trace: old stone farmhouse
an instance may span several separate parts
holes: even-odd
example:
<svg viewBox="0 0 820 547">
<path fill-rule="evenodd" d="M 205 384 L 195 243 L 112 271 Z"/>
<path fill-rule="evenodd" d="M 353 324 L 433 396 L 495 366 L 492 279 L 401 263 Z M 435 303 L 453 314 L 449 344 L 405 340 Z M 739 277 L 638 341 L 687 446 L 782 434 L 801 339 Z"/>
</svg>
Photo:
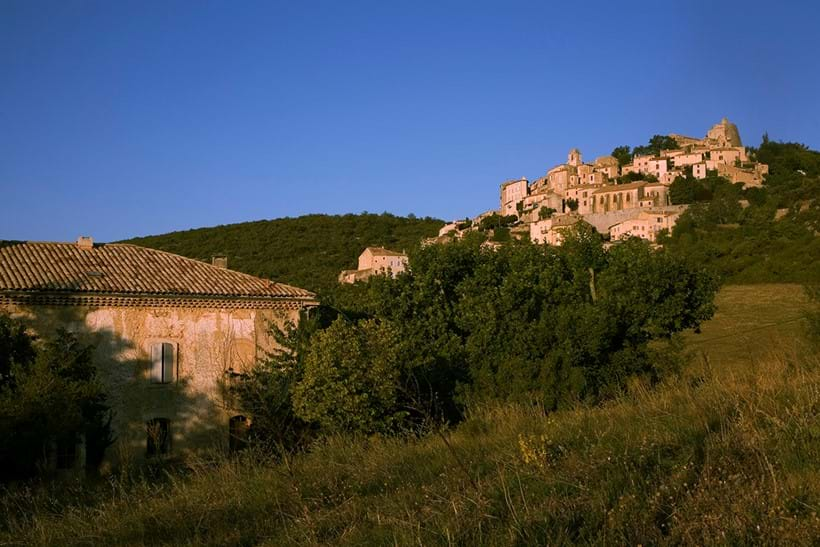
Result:
<svg viewBox="0 0 820 547">
<path fill-rule="evenodd" d="M 340 274 L 338 279 L 340 283 L 352 283 L 365 280 L 374 275 L 385 274 L 394 276 L 397 274 L 405 271 L 408 259 L 406 254 L 386 249 L 382 247 L 367 247 L 360 255 L 358 261 L 358 269 L 354 270 L 343 270 Z"/>
<path fill-rule="evenodd" d="M 248 423 L 232 409 L 225 383 L 252 365 L 261 352 L 271 349 L 274 343 L 268 334 L 268 323 L 298 322 L 300 310 L 317 304 L 315 295 L 305 290 L 229 270 L 223 258 L 215 265 L 156 250 L 125 244 L 94 244 L 90 238 L 81 238 L 75 243 L 8 242 L 0 244 L 0 310 L 25 320 L 38 335 L 47 336 L 61 326 L 79 335 L 82 341 L 95 345 L 94 358 L 101 379 L 108 389 L 116 441 L 106 454 L 108 465 L 168 454 L 181 454 L 200 447 L 225 446 L 242 436 Z M 77 445 L 77 457 L 63 460 L 82 466 L 82 443 Z"/>
</svg>

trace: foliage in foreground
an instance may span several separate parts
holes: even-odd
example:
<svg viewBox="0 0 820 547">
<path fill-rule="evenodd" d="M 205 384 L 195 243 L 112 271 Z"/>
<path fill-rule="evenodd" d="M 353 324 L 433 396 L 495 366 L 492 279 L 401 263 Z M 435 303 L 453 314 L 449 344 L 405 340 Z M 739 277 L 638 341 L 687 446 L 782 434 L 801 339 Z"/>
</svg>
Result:
<svg viewBox="0 0 820 547">
<path fill-rule="evenodd" d="M 187 476 L 173 475 L 166 482 L 116 482 L 102 485 L 89 507 L 76 500 L 93 497 L 79 485 L 51 495 L 29 491 L 2 498 L 2 514 L 9 514 L 2 543 L 35 545 L 136 544 L 240 545 L 483 544 L 508 545 L 585 543 L 608 544 L 813 544 L 820 533 L 820 363 L 803 356 L 773 355 L 730 372 L 715 370 L 706 362 L 654 391 L 638 383 L 620 399 L 598 407 L 581 406 L 545 415 L 536 406 L 508 405 L 477 408 L 459 428 L 422 438 L 332 436 L 308 453 L 277 463 L 251 457 L 192 465 Z"/>
<path fill-rule="evenodd" d="M 521 242 L 494 249 L 484 247 L 478 239 L 424 248 L 410 256 L 410 271 L 394 279 L 374 277 L 369 284 L 351 287 L 338 303 L 359 313 L 394 325 L 407 349 L 402 353 L 406 368 L 415 372 L 423 391 L 433 392 L 445 406 L 455 391 L 458 400 L 520 400 L 555 409 L 579 399 L 597 400 L 621 389 L 630 377 L 641 376 L 655 381 L 663 374 L 661 363 L 651 359 L 647 344 L 653 340 L 667 340 L 683 329 L 695 327 L 711 316 L 717 284 L 708 273 L 684 261 L 650 249 L 646 244 L 635 239 L 605 252 L 599 238 L 592 230 L 569 231 L 564 246 L 557 248 Z"/>
<path fill-rule="evenodd" d="M 80 344 L 76 336 L 61 329 L 49 340 L 37 341 L 27 333 L 23 323 L 0 313 L 0 438 L 5 439 L 0 449 L 0 480 L 11 480 L 32 477 L 59 444 L 75 445 L 81 435 L 86 441 L 88 466 L 93 469 L 100 463 L 105 448 L 110 444 L 109 417 L 104 388 L 98 380 L 91 359 L 91 347 Z"/>
<path fill-rule="evenodd" d="M 564 246 L 557 248 L 520 242 L 493 249 L 485 246 L 480 235 L 444 245 L 431 245 L 411 254 L 409 271 L 392 278 L 381 275 L 340 292 L 337 305 L 348 310 L 327 328 L 315 331 L 315 323 L 304 323 L 313 334 L 299 347 L 299 332 L 278 333 L 288 351 L 269 357 L 240 382 L 239 395 L 241 411 L 266 427 L 284 413 L 299 419 L 296 423 L 326 432 L 386 433 L 432 421 L 458 422 L 468 401 L 517 401 L 536 404 L 550 410 L 569 406 L 578 401 L 597 402 L 619 393 L 634 377 L 655 383 L 674 366 L 673 343 L 650 349 L 650 341 L 670 342 L 674 335 L 711 317 L 717 284 L 707 272 L 662 252 L 656 252 L 640 240 L 629 241 L 606 252 L 592 227 L 567 234 Z M 278 401 L 266 406 L 258 403 L 265 392 Z"/>
</svg>

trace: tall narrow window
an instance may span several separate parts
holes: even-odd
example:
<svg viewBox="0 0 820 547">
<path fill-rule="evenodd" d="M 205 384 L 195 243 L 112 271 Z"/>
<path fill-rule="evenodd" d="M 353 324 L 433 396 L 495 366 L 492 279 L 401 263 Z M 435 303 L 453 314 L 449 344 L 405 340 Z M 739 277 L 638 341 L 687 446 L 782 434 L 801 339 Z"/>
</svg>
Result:
<svg viewBox="0 0 820 547">
<path fill-rule="evenodd" d="M 146 422 L 146 452 L 149 457 L 164 455 L 170 453 L 171 445 L 170 420 L 163 418 L 156 418 Z"/>
<path fill-rule="evenodd" d="M 176 361 L 175 357 L 174 344 L 165 342 L 167 343 L 157 343 L 152 346 L 152 356 L 151 379 L 152 383 L 169 383 L 173 381 L 175 377 Z"/>
</svg>

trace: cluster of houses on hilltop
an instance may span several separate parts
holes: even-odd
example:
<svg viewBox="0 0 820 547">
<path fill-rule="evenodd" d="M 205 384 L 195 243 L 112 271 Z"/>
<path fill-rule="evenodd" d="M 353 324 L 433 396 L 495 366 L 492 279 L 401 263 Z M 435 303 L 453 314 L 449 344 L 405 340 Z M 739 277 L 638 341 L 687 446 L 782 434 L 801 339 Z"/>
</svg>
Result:
<svg viewBox="0 0 820 547">
<path fill-rule="evenodd" d="M 725 119 L 713 126 L 702 139 L 674 134 L 668 136 L 678 145 L 675 149 L 660 150 L 658 155 L 635 154 L 629 163 L 621 166 L 614 156 L 599 157 L 591 163 L 584 163 L 580 150 L 572 149 L 568 155 L 567 162 L 552 168 L 542 177 L 530 182 L 525 178 L 510 180 L 501 184 L 499 209 L 486 212 L 468 222 L 452 222 L 442 228 L 436 241 L 443 241 L 477 228 L 482 219 L 494 213 L 506 217 L 513 215 L 530 230 L 515 230 L 512 235 L 527 233 L 532 241 L 560 245 L 565 228 L 582 221 L 589 223 L 613 241 L 635 236 L 654 242 L 661 230 L 671 230 L 686 205 L 672 205 L 669 198 L 669 186 L 678 178 L 690 174 L 701 180 L 711 171 L 745 187 L 761 185 L 769 166 L 751 160 L 742 144 L 736 125 Z M 624 176 L 631 174 L 632 181 L 622 183 Z"/>
<path fill-rule="evenodd" d="M 584 162 L 580 150 L 573 148 L 569 153 L 566 162 L 548 170 L 546 175 L 533 181 L 522 178 L 501 183 L 499 208 L 487 211 L 472 219 L 451 222 L 442 227 L 437 237 L 428 239 L 425 243 L 443 243 L 480 228 L 482 220 L 493 215 L 516 219 L 510 233 L 514 237 L 528 237 L 534 242 L 560 246 L 566 229 L 580 222 L 586 222 L 613 241 L 636 236 L 654 243 L 662 231 L 670 232 L 687 205 L 671 204 L 669 188 L 677 178 L 689 175 L 697 179 L 704 179 L 709 172 L 714 172 L 734 183 L 741 183 L 746 187 L 761 185 L 769 166 L 751 160 L 741 141 L 737 126 L 725 118 L 710 129 L 703 139 L 674 134 L 667 136 L 677 145 L 672 149 L 661 149 L 657 155 L 634 154 L 629 163 L 623 165 L 613 156 L 602 156 L 589 163 Z M 367 247 L 359 258 L 358 270 L 343 270 L 339 276 L 340 283 L 354 283 L 380 273 L 398 274 L 406 269 L 407 259 L 405 254 L 378 247 Z"/>
</svg>

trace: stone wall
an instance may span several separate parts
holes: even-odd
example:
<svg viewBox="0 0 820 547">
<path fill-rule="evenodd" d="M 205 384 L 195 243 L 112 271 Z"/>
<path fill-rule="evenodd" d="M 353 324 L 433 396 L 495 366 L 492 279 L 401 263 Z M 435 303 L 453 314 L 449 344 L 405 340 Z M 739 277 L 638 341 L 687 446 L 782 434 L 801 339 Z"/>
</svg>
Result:
<svg viewBox="0 0 820 547">
<path fill-rule="evenodd" d="M 610 227 L 618 223 L 635 217 L 641 213 L 642 209 L 638 208 L 632 208 L 623 210 L 603 213 L 595 213 L 582 215 L 584 220 L 595 227 L 598 232 L 602 234 L 608 234 Z M 687 207 L 682 205 L 674 206 L 657 207 L 653 207 L 651 211 L 669 211 L 682 212 Z"/>
<path fill-rule="evenodd" d="M 94 362 L 109 394 L 109 403 L 114 412 L 112 424 L 117 441 L 106 453 L 107 465 L 143 459 L 146 454 L 146 422 L 156 418 L 165 418 L 171 421 L 172 454 L 183 454 L 197 448 L 226 446 L 228 438 L 228 419 L 236 413 L 224 390 L 228 369 L 240 372 L 247 370 L 263 352 L 273 348 L 274 342 L 267 333 L 270 320 L 281 326 L 287 320 L 298 321 L 298 310 L 262 310 L 221 308 L 139 307 L 15 306 L 6 306 L 13 316 L 23 318 L 40 337 L 48 337 L 60 326 L 77 333 L 82 341 L 94 345 Z M 169 383 L 153 383 L 150 376 L 152 344 L 163 342 L 173 344 L 176 356 L 174 380 Z"/>
</svg>

